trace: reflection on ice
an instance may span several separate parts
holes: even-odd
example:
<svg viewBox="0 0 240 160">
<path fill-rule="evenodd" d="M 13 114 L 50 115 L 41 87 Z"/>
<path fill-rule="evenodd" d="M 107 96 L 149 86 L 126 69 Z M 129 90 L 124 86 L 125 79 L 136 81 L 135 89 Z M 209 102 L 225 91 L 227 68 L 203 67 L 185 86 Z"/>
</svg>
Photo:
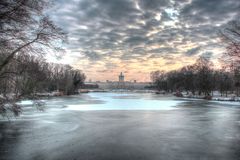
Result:
<svg viewBox="0 0 240 160">
<path fill-rule="evenodd" d="M 180 101 L 167 101 L 149 100 L 139 100 L 135 101 L 131 100 L 114 100 L 110 102 L 108 102 L 105 104 L 99 104 L 81 105 L 67 105 L 66 110 L 74 110 L 85 111 L 104 110 L 168 110 L 177 109 L 175 106 L 180 103 L 182 102 Z"/>
<path fill-rule="evenodd" d="M 176 109 L 176 105 L 182 102 L 183 101 L 171 100 L 164 100 L 150 99 L 154 97 L 149 97 L 149 94 L 145 96 L 136 95 L 132 94 L 116 94 L 118 93 L 112 94 L 107 93 L 99 95 L 100 94 L 92 93 L 91 96 L 94 97 L 94 100 L 103 101 L 105 101 L 105 103 L 83 104 L 73 104 L 67 105 L 66 110 L 75 110 L 84 111 L 105 110 L 169 110 Z"/>
</svg>

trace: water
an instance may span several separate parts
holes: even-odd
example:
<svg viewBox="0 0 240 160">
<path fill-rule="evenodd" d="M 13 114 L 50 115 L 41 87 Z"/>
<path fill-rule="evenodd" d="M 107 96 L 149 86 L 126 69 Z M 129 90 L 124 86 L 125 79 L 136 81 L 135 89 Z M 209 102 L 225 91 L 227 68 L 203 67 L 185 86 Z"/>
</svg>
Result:
<svg viewBox="0 0 240 160">
<path fill-rule="evenodd" d="M 240 105 L 237 103 L 223 103 L 200 100 L 176 99 L 177 98 L 151 94 L 101 93 L 90 93 L 76 96 L 53 98 L 45 100 L 46 106 L 43 112 L 37 110 L 31 107 L 31 102 L 27 101 L 22 102 L 24 110 L 23 114 L 19 118 L 9 121 L 3 119 L 0 122 L 0 159 L 22 159 L 26 160 L 35 159 L 40 159 L 44 160 L 49 159 L 73 159 L 88 160 L 97 159 L 104 160 L 127 159 L 174 160 L 182 159 L 187 160 L 211 159 L 234 160 L 240 159 Z"/>
</svg>

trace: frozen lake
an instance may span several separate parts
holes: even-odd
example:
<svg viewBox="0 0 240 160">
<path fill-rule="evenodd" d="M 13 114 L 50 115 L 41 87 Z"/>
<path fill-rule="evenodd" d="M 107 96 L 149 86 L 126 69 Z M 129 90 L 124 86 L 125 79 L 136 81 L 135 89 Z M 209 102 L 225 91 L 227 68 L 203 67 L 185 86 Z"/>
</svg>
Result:
<svg viewBox="0 0 240 160">
<path fill-rule="evenodd" d="M 37 110 L 31 107 L 31 102 L 27 101 L 23 101 L 23 114 L 15 120 L 9 122 L 4 119 L 0 121 L 0 159 L 48 160 L 96 160 L 122 160 L 126 159 L 135 160 L 145 159 L 154 160 L 177 160 L 181 159 L 188 160 L 235 160 L 240 159 L 240 103 L 229 103 L 211 102 L 203 100 L 196 100 L 180 99 L 152 94 L 124 93 L 89 93 L 75 96 L 53 98 L 45 100 L 46 106 L 43 112 Z"/>
</svg>

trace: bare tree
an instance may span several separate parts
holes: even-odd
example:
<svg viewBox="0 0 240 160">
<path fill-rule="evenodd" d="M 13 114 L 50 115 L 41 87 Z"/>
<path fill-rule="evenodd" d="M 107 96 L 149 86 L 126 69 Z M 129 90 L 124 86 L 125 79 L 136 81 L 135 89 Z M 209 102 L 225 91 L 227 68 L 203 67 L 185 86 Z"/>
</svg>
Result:
<svg viewBox="0 0 240 160">
<path fill-rule="evenodd" d="M 0 45 L 1 50 L 0 54 L 4 55 L 0 62 L 0 76 L 4 73 L 4 69 L 10 62 L 16 54 L 20 54 L 25 53 L 37 55 L 38 54 L 44 53 L 43 47 L 48 47 L 56 49 L 56 42 L 64 40 L 65 36 L 66 36 L 64 32 L 51 21 L 48 17 L 43 14 L 43 10 L 47 5 L 47 1 L 43 0 L 2 0 L 0 3 L 0 40 L 1 38 Z"/>
<path fill-rule="evenodd" d="M 240 21 L 236 21 L 236 20 L 228 23 L 226 27 L 225 27 L 221 30 L 221 34 L 225 43 L 227 44 L 226 51 L 222 60 L 226 66 L 227 63 L 227 67 L 230 67 L 230 69 L 234 74 L 234 82 L 236 90 L 237 95 L 240 95 Z"/>
<path fill-rule="evenodd" d="M 4 100 L 0 101 L 0 111 L 6 111 L 6 108 L 3 108 L 4 104 L 9 103 L 13 105 L 9 109 L 13 111 L 18 111 L 17 107 L 16 102 L 18 98 L 18 92 L 21 92 L 20 95 L 24 93 L 24 95 L 29 94 L 34 91 L 35 91 L 37 86 L 36 83 L 39 84 L 39 75 L 33 74 L 36 70 L 38 74 L 39 73 L 45 73 L 37 69 L 43 69 L 38 65 L 36 60 L 27 61 L 29 64 L 22 63 L 24 58 L 30 58 L 26 55 L 31 55 L 36 57 L 44 54 L 50 50 L 60 51 L 59 45 L 66 39 L 66 34 L 50 20 L 50 18 L 44 15 L 44 10 L 47 6 L 49 4 L 47 0 L 1 0 L 0 3 L 0 94 Z M 15 93 L 15 97 L 9 95 Z M 34 66 L 29 67 L 32 63 Z M 24 67 L 25 64 L 29 68 Z M 25 89 L 24 91 L 20 89 Z"/>
<path fill-rule="evenodd" d="M 163 71 L 156 71 L 151 73 L 151 78 L 155 85 L 156 89 L 174 92 L 175 91 L 180 91 L 184 90 L 188 92 L 191 91 L 194 95 L 197 90 L 200 96 L 202 93 L 206 96 L 208 96 L 215 87 L 215 85 L 213 79 L 214 75 L 213 77 L 214 70 L 210 67 L 213 66 L 213 65 L 210 60 L 204 57 L 200 57 L 196 62 L 194 65 L 184 67 L 178 70 L 171 71 L 166 73 Z M 229 88 L 228 84 L 224 84 L 225 90 Z M 223 79 L 226 80 L 222 83 L 229 83 L 229 82 L 228 78 L 227 80 Z M 231 77 L 226 77 L 229 78 Z"/>
<path fill-rule="evenodd" d="M 156 87 L 158 91 L 165 90 L 163 91 L 167 91 L 168 90 L 166 78 L 167 78 L 166 73 L 163 71 L 153 71 L 155 72 L 151 72 L 150 77 L 151 75 L 151 79 Z"/>
<path fill-rule="evenodd" d="M 210 93 L 213 89 L 214 88 L 213 83 L 213 70 L 211 68 L 213 65 L 210 60 L 204 57 L 200 57 L 196 62 L 195 64 L 196 68 L 196 85 L 198 89 L 200 96 L 203 92 L 205 96 L 209 95 Z"/>
</svg>

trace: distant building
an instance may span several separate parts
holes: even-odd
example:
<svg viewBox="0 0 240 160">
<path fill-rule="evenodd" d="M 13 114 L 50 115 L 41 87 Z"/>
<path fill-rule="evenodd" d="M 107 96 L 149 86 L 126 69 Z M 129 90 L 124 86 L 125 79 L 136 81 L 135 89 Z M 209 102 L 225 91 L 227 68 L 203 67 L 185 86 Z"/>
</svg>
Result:
<svg viewBox="0 0 240 160">
<path fill-rule="evenodd" d="M 119 82 L 124 82 L 124 76 L 122 72 L 121 72 L 119 76 Z"/>
<path fill-rule="evenodd" d="M 147 82 L 138 82 L 135 80 L 129 81 L 125 81 L 125 77 L 123 73 L 124 72 L 121 72 L 118 77 L 118 81 L 113 81 L 107 80 L 104 82 L 96 81 L 95 83 L 91 82 L 88 84 L 92 84 L 88 86 L 92 88 L 95 87 L 99 87 L 99 89 L 106 89 L 113 90 L 118 89 L 135 90 L 142 90 L 146 89 L 151 86 L 151 83 Z"/>
</svg>

